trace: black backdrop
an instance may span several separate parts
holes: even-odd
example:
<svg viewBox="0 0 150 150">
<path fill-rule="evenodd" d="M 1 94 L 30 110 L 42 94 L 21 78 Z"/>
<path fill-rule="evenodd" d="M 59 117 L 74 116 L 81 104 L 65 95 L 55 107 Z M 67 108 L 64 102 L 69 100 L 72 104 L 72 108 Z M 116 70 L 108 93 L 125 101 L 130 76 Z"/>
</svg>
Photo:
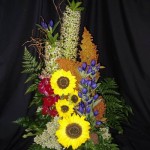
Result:
<svg viewBox="0 0 150 150">
<path fill-rule="evenodd" d="M 150 71 L 149 67 L 150 63 L 150 0 L 85 0 L 84 4 L 85 10 L 82 14 L 82 22 L 81 27 L 86 26 L 94 36 L 94 41 L 97 45 L 100 53 L 100 60 L 101 64 L 105 65 L 106 69 L 102 71 L 103 77 L 114 77 L 119 85 L 121 94 L 125 97 L 127 104 L 131 105 L 135 116 L 130 117 L 131 126 L 124 125 L 124 134 L 121 136 L 115 136 L 116 142 L 120 144 L 120 149 L 125 150 L 149 150 L 150 148 L 150 100 Z M 24 82 L 27 76 L 20 73 L 22 69 L 21 65 L 23 53 L 23 43 L 29 40 L 36 23 L 40 23 L 40 19 L 41 15 L 47 22 L 52 18 L 54 21 L 58 20 L 58 16 L 53 5 L 52 0 L 40 0 L 36 1 L 26 0 L 0 0 L 0 150 L 26 150 L 32 139 L 22 139 L 21 136 L 24 130 L 11 122 L 22 116 L 32 113 L 32 110 L 28 110 L 28 105 L 32 95 L 24 95 L 25 90 L 27 87 Z M 55 0 L 56 4 L 59 2 Z"/>
</svg>

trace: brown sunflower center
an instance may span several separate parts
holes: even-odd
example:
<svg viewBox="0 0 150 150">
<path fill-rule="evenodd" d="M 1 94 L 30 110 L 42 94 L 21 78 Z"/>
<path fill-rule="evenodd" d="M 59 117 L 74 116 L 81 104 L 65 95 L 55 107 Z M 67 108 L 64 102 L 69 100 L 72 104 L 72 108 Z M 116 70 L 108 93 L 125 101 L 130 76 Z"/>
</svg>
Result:
<svg viewBox="0 0 150 150">
<path fill-rule="evenodd" d="M 69 107 L 65 105 L 61 106 L 61 111 L 64 113 L 68 111 L 69 109 Z"/>
<path fill-rule="evenodd" d="M 71 98 L 71 100 L 74 104 L 75 103 L 78 101 L 78 97 L 75 95 L 74 94 Z"/>
<path fill-rule="evenodd" d="M 82 129 L 80 125 L 75 123 L 71 123 L 73 124 L 69 124 L 66 128 L 66 134 L 71 138 L 76 138 L 80 137 L 80 136 L 82 133 Z"/>
<path fill-rule="evenodd" d="M 58 83 L 59 88 L 64 89 L 68 87 L 69 85 L 69 79 L 66 77 L 63 76 L 61 77 L 57 80 L 57 85 Z"/>
</svg>

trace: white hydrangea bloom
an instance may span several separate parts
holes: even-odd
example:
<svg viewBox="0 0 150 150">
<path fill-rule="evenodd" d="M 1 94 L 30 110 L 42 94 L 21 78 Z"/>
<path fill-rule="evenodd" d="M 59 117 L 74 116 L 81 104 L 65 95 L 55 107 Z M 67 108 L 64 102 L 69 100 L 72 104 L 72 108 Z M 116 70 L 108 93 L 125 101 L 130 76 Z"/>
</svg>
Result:
<svg viewBox="0 0 150 150">
<path fill-rule="evenodd" d="M 46 131 L 45 129 L 41 135 L 37 135 L 34 139 L 34 142 L 37 144 L 41 145 L 43 149 L 44 148 L 48 148 L 52 149 L 61 150 L 62 148 L 60 144 L 58 143 L 57 138 L 55 135 L 57 128 L 58 130 L 59 125 L 58 123 L 59 117 L 54 117 L 54 120 L 52 122 L 48 122 L 46 125 L 47 127 Z"/>
<path fill-rule="evenodd" d="M 103 128 L 100 128 L 100 129 L 102 133 L 103 139 L 105 139 L 109 140 L 111 136 L 111 134 L 109 132 L 109 128 L 105 128 L 107 127 Z"/>
</svg>

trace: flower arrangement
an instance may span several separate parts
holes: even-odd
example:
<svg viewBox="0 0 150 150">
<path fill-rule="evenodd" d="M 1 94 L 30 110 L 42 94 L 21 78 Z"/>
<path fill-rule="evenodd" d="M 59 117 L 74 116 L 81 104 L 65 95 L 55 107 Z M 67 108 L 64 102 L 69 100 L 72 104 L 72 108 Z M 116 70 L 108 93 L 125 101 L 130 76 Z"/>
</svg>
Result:
<svg viewBox="0 0 150 150">
<path fill-rule="evenodd" d="M 32 83 L 27 90 L 26 93 L 34 92 L 34 96 L 31 102 L 30 107 L 34 105 L 36 111 L 34 116 L 27 116 L 19 119 L 15 122 L 21 125 L 25 128 L 25 133 L 22 137 L 26 138 L 33 135 L 34 142 L 28 150 L 60 150 L 64 149 L 69 150 L 115 150 L 119 149 L 117 145 L 113 143 L 113 139 L 111 135 L 110 129 L 114 129 L 120 133 L 122 132 L 121 122 L 127 120 L 128 114 L 132 110 L 124 102 L 117 91 L 117 86 L 114 80 L 109 78 L 101 81 L 100 74 L 100 69 L 104 68 L 98 61 L 98 57 L 99 57 L 96 45 L 93 42 L 93 38 L 87 29 L 85 27 L 84 29 L 81 41 L 79 45 L 79 32 L 80 28 L 81 12 L 83 9 L 81 6 L 82 2 L 76 2 L 73 0 L 68 2 L 61 21 L 60 28 L 60 35 L 54 32 L 59 23 L 54 24 L 52 20 L 47 24 L 46 22 L 42 21 L 38 28 L 42 34 L 42 38 L 32 38 L 30 46 L 34 46 L 39 54 L 39 59 L 31 55 L 31 54 L 25 47 L 23 66 L 24 68 L 23 73 L 28 73 L 29 77 L 27 78 L 26 83 L 32 81 Z"/>
</svg>

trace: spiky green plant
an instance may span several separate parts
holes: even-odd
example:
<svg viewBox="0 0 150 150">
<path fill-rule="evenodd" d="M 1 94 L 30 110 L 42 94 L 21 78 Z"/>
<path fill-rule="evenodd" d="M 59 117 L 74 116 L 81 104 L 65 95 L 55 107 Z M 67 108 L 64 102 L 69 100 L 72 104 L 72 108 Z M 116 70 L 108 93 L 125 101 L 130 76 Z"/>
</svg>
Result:
<svg viewBox="0 0 150 150">
<path fill-rule="evenodd" d="M 118 130 L 119 133 L 122 133 L 123 131 L 121 122 L 128 121 L 128 115 L 132 113 L 132 112 L 131 108 L 127 105 L 126 105 L 124 100 L 118 92 L 118 87 L 115 81 L 111 78 L 106 78 L 108 79 L 104 79 L 99 85 L 98 90 L 97 88 L 98 93 L 102 95 L 105 100 L 106 104 L 106 112 L 105 116 L 107 119 L 107 123 L 109 127 L 114 129 Z"/>
<path fill-rule="evenodd" d="M 81 11 L 85 9 L 82 7 L 81 6 L 82 2 L 77 2 L 74 0 L 72 0 L 70 3 L 70 0 L 67 0 L 69 4 L 70 9 L 73 11 Z"/>
<path fill-rule="evenodd" d="M 42 95 L 38 92 L 37 87 L 39 80 L 38 75 L 41 70 L 42 66 L 42 63 L 38 63 L 36 60 L 36 57 L 32 56 L 32 55 L 25 47 L 23 58 L 23 69 L 22 73 L 27 73 L 29 75 L 25 82 L 26 83 L 27 83 L 31 81 L 33 82 L 31 84 L 26 91 L 26 94 L 34 91 L 35 93 L 32 101 L 30 105 L 30 106 L 35 105 L 38 107 L 42 105 Z M 29 136 L 33 136 L 38 134 L 42 132 L 45 127 L 47 122 L 50 121 L 50 117 L 46 116 L 46 115 L 44 116 L 40 113 L 37 110 L 35 120 L 34 118 L 24 117 L 20 118 L 14 122 L 26 128 L 26 133 L 22 136 L 25 138 Z"/>
<path fill-rule="evenodd" d="M 69 2 L 69 6 L 67 6 L 65 12 L 63 13 L 62 24 L 61 22 L 60 36 L 60 40 L 61 48 L 63 52 L 62 54 L 64 58 L 75 60 L 77 59 L 77 55 L 79 35 L 80 26 L 81 16 L 81 6 L 80 8 L 81 2 L 76 2 L 73 0 L 72 2 L 68 1 Z"/>
<path fill-rule="evenodd" d="M 42 63 L 38 63 L 36 60 L 36 57 L 32 56 L 32 54 L 28 51 L 26 47 L 25 47 L 24 51 L 23 62 L 21 63 L 23 63 L 22 67 L 23 65 L 23 69 L 22 73 L 27 73 L 29 75 L 25 82 L 26 83 L 31 82 L 29 81 L 33 81 L 33 84 L 30 85 L 26 91 L 26 93 L 29 93 L 35 91 L 37 88 L 38 77 L 38 73 L 39 73 L 42 67 Z"/>
</svg>

